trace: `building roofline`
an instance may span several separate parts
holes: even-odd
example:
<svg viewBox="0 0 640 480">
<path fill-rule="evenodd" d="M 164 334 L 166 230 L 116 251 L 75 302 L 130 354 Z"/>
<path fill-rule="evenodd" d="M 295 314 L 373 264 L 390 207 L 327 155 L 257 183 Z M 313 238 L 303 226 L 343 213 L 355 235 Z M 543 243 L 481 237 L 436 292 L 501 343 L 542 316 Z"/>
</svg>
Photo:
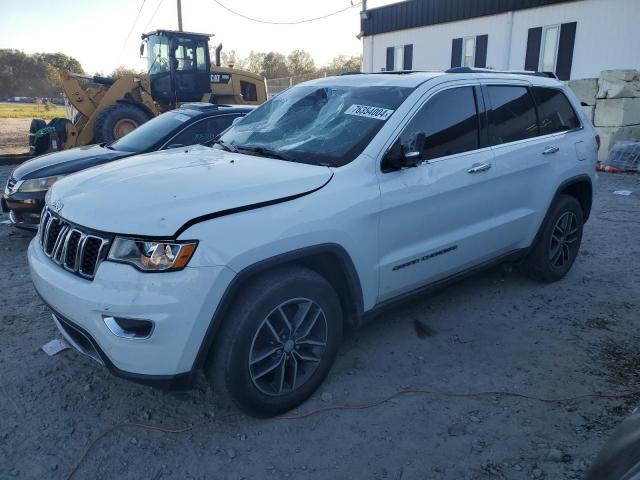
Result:
<svg viewBox="0 0 640 480">
<path fill-rule="evenodd" d="M 361 19 L 361 30 L 364 36 L 368 36 L 395 31 L 475 18 L 526 9 L 576 1 L 581 0 L 442 0 L 407 0 L 366 10 L 366 18 Z"/>
</svg>

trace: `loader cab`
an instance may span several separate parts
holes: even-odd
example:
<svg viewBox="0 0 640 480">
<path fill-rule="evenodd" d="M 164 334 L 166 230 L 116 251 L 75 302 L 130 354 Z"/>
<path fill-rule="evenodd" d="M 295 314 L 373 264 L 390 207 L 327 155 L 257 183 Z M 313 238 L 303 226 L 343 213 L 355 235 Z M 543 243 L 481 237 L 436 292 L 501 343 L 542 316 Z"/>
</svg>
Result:
<svg viewBox="0 0 640 480">
<path fill-rule="evenodd" d="M 165 30 L 158 30 L 141 36 L 146 43 L 149 79 L 153 99 L 162 105 L 175 105 L 176 103 L 200 101 L 205 93 L 210 93 L 210 78 L 209 35 Z M 140 49 L 142 53 L 145 47 L 144 42 Z"/>
</svg>

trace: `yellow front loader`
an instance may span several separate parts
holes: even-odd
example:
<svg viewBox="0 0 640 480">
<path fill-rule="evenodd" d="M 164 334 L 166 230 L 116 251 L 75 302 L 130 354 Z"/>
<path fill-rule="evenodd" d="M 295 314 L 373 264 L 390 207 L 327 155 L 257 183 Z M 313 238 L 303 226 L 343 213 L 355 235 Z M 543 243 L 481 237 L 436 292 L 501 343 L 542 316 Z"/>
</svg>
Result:
<svg viewBox="0 0 640 480">
<path fill-rule="evenodd" d="M 224 104 L 257 105 L 267 100 L 266 82 L 263 77 L 249 72 L 220 66 L 220 45 L 216 50 L 216 60 L 213 66 L 209 57 L 209 35 L 169 30 L 158 30 L 142 36 L 141 54 L 147 49 L 148 73 L 141 75 L 125 75 L 117 79 L 66 72 L 61 72 L 61 84 L 68 101 L 78 112 L 72 121 L 65 118 L 55 118 L 47 124 L 41 119 L 32 120 L 30 130 L 30 154 L 35 155 L 95 143 L 109 143 L 123 136 L 151 118 L 187 102 L 202 102 Z"/>
</svg>

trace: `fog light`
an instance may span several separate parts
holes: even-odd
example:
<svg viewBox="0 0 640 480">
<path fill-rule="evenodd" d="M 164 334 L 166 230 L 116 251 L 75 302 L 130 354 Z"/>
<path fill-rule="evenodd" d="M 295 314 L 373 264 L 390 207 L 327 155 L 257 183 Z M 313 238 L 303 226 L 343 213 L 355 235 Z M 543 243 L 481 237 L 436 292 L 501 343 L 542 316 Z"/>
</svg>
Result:
<svg viewBox="0 0 640 480">
<path fill-rule="evenodd" d="M 117 317 L 102 317 L 107 327 L 113 334 L 121 338 L 134 339 L 148 339 L 152 334 L 154 323 L 148 320 L 133 319 Z"/>
</svg>

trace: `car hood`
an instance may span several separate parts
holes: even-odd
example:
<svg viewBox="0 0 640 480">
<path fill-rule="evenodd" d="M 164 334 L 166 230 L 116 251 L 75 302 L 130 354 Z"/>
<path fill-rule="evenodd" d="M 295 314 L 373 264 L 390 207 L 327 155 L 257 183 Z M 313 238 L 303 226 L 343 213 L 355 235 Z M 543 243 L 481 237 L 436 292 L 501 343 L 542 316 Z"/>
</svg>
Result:
<svg viewBox="0 0 640 480">
<path fill-rule="evenodd" d="M 285 201 L 321 188 L 331 179 L 333 172 L 327 167 L 294 163 L 280 160 L 228 152 L 201 146 L 135 156 L 75 174 L 59 181 L 51 188 L 49 202 L 60 209 L 60 215 L 73 223 L 101 231 L 142 236 L 175 236 L 195 221 L 250 208 L 264 206 L 265 202 Z"/>
<path fill-rule="evenodd" d="M 23 163 L 13 171 L 13 177 L 17 180 L 24 180 L 59 175 L 65 175 L 108 162 L 117 159 L 133 155 L 135 153 L 112 150 L 100 145 L 90 145 L 42 155 Z"/>
</svg>

